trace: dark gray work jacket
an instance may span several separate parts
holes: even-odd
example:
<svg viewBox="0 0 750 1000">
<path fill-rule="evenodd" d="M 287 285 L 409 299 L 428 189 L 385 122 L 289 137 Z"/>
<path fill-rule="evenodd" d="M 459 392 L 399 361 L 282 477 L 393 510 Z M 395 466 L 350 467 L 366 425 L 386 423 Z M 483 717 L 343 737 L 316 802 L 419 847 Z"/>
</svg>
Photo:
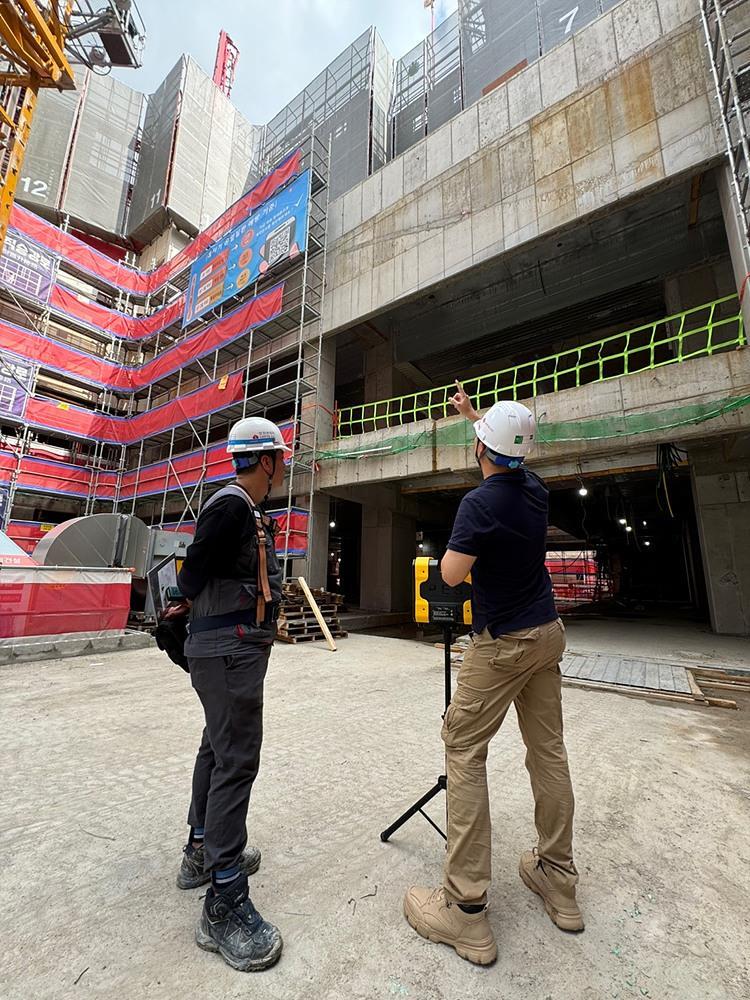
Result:
<svg viewBox="0 0 750 1000">
<path fill-rule="evenodd" d="M 223 496 L 232 495 L 240 497 L 247 503 L 249 516 L 242 534 L 238 541 L 233 565 L 227 565 L 225 575 L 209 579 L 204 589 L 193 599 L 189 622 L 246 610 L 248 622 L 190 633 L 190 626 L 184 652 L 190 658 L 224 656 L 237 653 L 251 645 L 270 645 L 274 641 L 276 633 L 275 619 L 282 597 L 282 572 L 276 552 L 273 534 L 269 528 L 265 528 L 267 569 L 272 601 L 267 605 L 264 623 L 259 628 L 255 619 L 258 588 L 258 539 L 255 523 L 262 515 L 243 489 L 235 484 L 229 484 L 217 492 L 203 506 L 201 513 Z"/>
</svg>

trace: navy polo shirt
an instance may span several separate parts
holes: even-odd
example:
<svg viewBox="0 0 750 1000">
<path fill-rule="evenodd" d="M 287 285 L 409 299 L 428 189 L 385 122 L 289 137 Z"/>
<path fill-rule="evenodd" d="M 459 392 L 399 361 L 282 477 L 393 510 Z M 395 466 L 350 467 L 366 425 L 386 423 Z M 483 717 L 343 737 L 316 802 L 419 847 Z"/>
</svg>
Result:
<svg viewBox="0 0 750 1000">
<path fill-rule="evenodd" d="M 548 517 L 548 489 L 538 477 L 522 468 L 490 476 L 462 499 L 448 546 L 450 550 L 477 557 L 472 570 L 472 614 L 474 631 L 479 634 L 487 627 L 494 638 L 506 633 L 547 623 L 557 618 L 550 577 L 545 564 Z"/>
</svg>

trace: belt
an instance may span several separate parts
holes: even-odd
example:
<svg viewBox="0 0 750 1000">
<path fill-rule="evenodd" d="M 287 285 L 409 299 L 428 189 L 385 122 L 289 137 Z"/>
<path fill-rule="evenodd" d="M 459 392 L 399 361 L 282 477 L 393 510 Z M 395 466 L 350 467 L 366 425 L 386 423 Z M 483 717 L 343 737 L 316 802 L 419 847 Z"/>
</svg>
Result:
<svg viewBox="0 0 750 1000">
<path fill-rule="evenodd" d="M 188 626 L 188 631 L 191 635 L 212 630 L 240 625 L 257 625 L 256 611 L 252 609 L 244 609 L 222 615 L 214 615 L 196 619 L 190 622 Z M 265 620 L 260 625 L 271 624 L 277 620 L 279 615 L 279 604 L 273 604 L 267 607 Z"/>
</svg>

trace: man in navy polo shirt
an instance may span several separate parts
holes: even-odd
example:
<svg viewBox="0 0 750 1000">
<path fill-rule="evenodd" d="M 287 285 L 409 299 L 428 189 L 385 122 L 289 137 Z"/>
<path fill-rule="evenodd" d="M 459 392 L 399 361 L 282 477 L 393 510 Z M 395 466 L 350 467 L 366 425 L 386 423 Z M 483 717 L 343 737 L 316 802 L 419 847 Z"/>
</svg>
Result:
<svg viewBox="0 0 750 1000">
<path fill-rule="evenodd" d="M 498 402 L 481 418 L 459 384 L 453 403 L 458 411 L 475 423 L 475 455 L 483 476 L 483 484 L 463 497 L 441 567 L 442 578 L 450 587 L 460 584 L 471 571 L 473 634 L 442 729 L 447 761 L 448 841 L 443 885 L 436 889 L 414 886 L 405 894 L 404 912 L 411 925 L 424 937 L 453 946 L 461 957 L 478 964 L 489 964 L 496 959 L 497 946 L 487 915 L 487 892 L 491 879 L 491 825 L 486 770 L 487 747 L 501 725 L 513 702 L 527 752 L 526 761 L 534 796 L 538 846 L 522 855 L 518 872 L 525 884 L 543 900 L 547 914 L 564 931 L 583 931 L 583 919 L 576 901 L 577 872 L 571 855 L 574 800 L 563 737 L 560 663 L 565 647 L 565 631 L 555 609 L 550 578 L 545 565 L 549 493 L 541 480 L 522 465 L 533 443 L 535 427 L 532 413 L 519 402 Z"/>
</svg>

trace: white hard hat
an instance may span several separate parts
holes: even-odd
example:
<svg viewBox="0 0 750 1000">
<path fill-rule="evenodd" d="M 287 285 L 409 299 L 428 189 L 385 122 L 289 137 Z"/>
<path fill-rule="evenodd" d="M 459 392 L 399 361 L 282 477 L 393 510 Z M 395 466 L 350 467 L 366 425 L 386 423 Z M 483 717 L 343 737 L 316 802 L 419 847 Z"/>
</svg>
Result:
<svg viewBox="0 0 750 1000">
<path fill-rule="evenodd" d="M 278 426 L 269 420 L 261 417 L 248 417 L 237 422 L 230 430 L 227 442 L 227 453 L 232 454 L 245 454 L 257 452 L 268 452 L 280 450 L 287 452 L 293 451 L 286 443 Z"/>
<path fill-rule="evenodd" d="M 520 466 L 533 447 L 535 431 L 535 420 L 531 411 L 522 403 L 507 401 L 501 401 L 494 404 L 474 425 L 475 435 L 493 453 L 491 457 L 495 464 L 508 466 L 512 468 Z"/>
</svg>

